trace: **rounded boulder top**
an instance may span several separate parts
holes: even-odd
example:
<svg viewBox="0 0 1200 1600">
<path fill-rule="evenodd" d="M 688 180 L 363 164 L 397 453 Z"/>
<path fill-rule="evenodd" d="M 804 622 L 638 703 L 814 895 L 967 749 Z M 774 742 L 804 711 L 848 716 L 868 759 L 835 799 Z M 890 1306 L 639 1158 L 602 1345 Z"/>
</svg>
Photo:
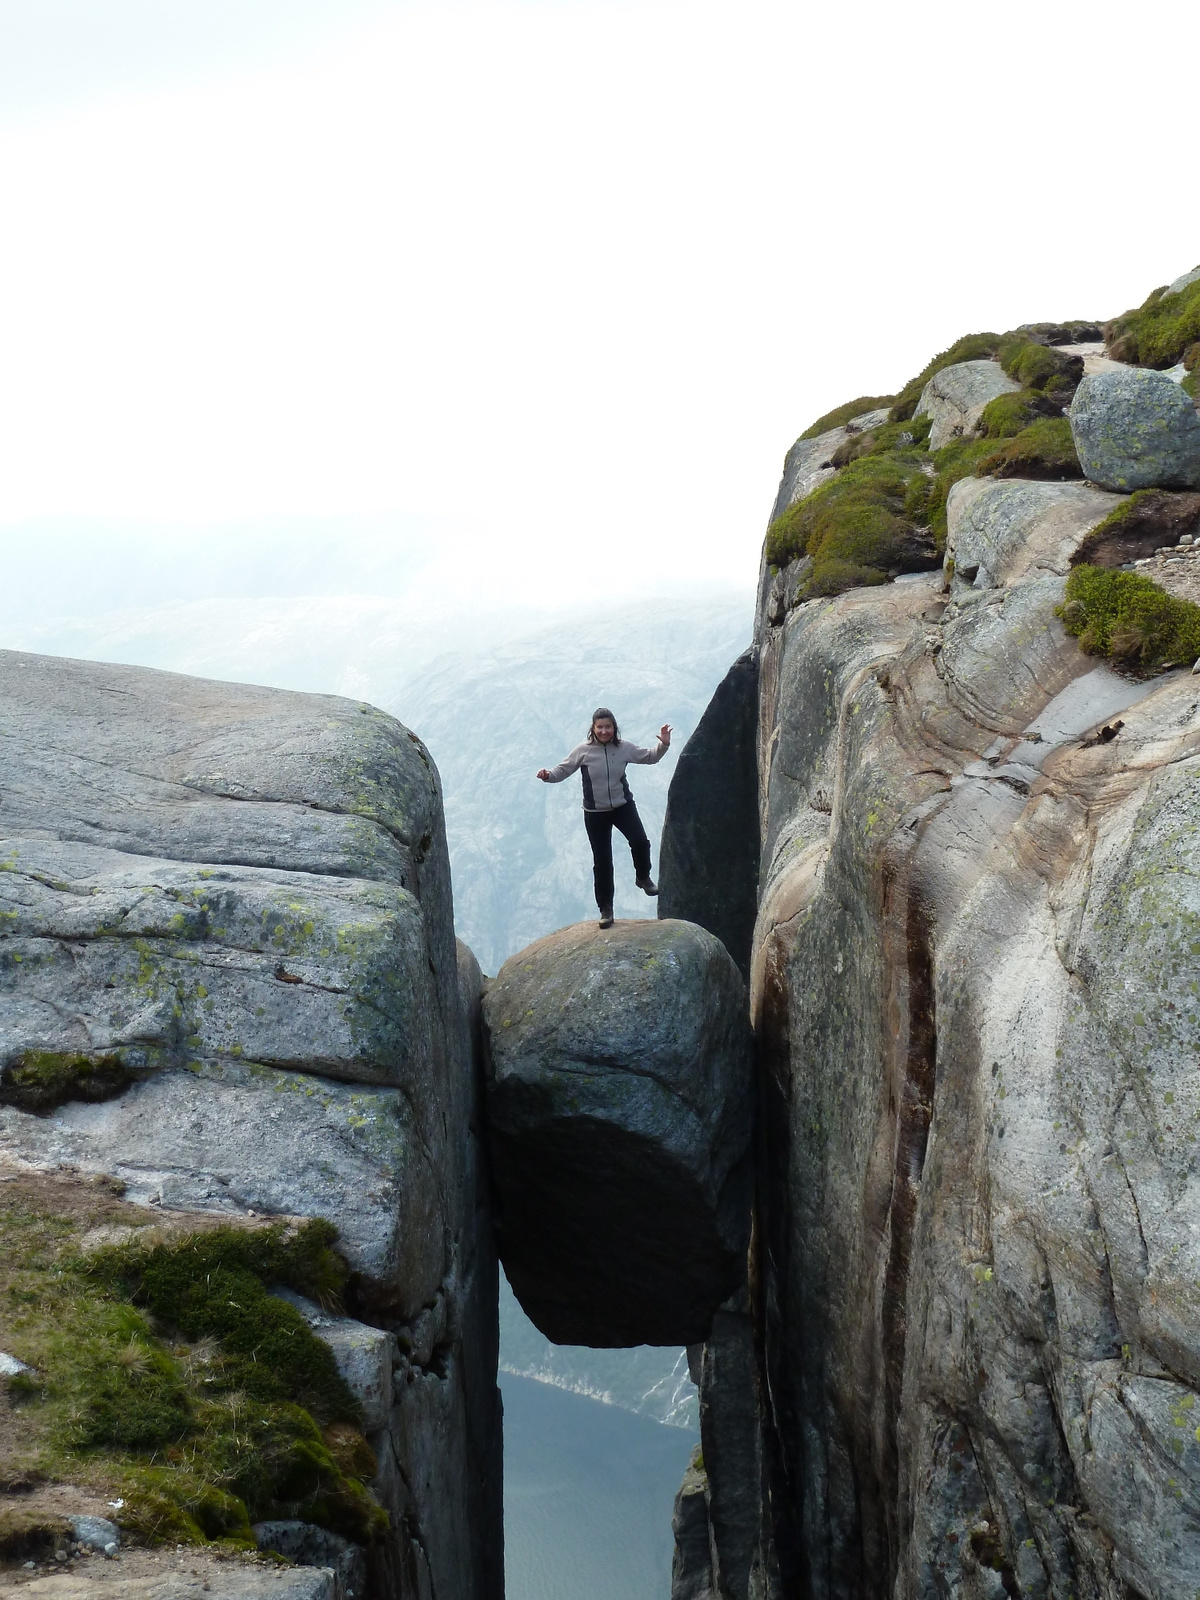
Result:
<svg viewBox="0 0 1200 1600">
<path fill-rule="evenodd" d="M 588 923 L 562 929 L 510 958 L 488 989 L 482 1006 L 488 1043 L 488 1109 L 501 1255 L 515 1293 L 535 1324 L 555 1342 L 608 1346 L 693 1343 L 706 1335 L 714 1311 L 742 1280 L 748 1236 L 753 1069 L 745 986 L 721 941 L 693 923 L 669 919 L 621 922 L 604 931 Z"/>
<path fill-rule="evenodd" d="M 1074 442 L 1086 479 L 1105 488 L 1127 492 L 1148 488 L 1200 488 L 1200 417 L 1189 395 L 1166 374 L 1142 367 L 1087 375 L 1080 384 L 1068 415 Z"/>
</svg>

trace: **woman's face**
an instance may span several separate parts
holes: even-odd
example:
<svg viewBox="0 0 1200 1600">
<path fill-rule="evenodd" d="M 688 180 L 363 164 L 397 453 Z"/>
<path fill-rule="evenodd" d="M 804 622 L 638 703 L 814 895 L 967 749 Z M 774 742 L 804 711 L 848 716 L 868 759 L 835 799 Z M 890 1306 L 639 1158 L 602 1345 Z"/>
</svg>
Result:
<svg viewBox="0 0 1200 1600">
<path fill-rule="evenodd" d="M 596 720 L 593 724 L 593 730 L 596 741 L 603 744 L 611 742 L 615 733 L 615 725 L 612 719 L 605 718 Z"/>
</svg>

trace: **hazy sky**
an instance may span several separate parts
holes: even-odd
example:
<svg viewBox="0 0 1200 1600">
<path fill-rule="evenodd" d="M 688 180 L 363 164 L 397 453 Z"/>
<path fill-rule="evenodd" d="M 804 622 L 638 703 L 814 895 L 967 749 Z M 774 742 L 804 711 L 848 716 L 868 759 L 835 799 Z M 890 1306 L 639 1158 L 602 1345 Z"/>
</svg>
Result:
<svg viewBox="0 0 1200 1600">
<path fill-rule="evenodd" d="M 319 561 L 291 570 L 287 531 L 298 518 L 333 550 L 343 529 L 365 550 L 363 587 L 384 567 L 401 586 L 423 564 L 427 584 L 466 603 L 636 595 L 688 583 L 751 582 L 784 449 L 818 412 L 857 394 L 892 390 L 960 333 L 1046 317 L 1111 316 L 1200 260 L 1196 205 L 1196 5 L 1053 0 L 995 6 L 603 0 L 0 0 L 0 535 L 33 590 L 30 562 L 60 550 L 64 528 L 106 550 L 151 541 L 166 591 L 281 593 L 355 587 L 357 569 Z"/>
</svg>

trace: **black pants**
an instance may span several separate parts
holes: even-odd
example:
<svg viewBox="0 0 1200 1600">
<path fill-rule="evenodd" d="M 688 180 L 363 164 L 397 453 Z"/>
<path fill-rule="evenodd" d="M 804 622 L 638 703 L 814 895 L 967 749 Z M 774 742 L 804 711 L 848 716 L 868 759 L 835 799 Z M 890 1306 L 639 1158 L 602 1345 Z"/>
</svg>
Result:
<svg viewBox="0 0 1200 1600">
<path fill-rule="evenodd" d="M 630 800 L 612 811 L 584 811 L 585 825 L 593 853 L 595 895 L 598 908 L 602 911 L 612 908 L 614 893 L 614 877 L 612 851 L 612 832 L 614 827 L 622 833 L 629 843 L 637 878 L 649 877 L 651 870 L 651 847 L 634 802 Z"/>
</svg>

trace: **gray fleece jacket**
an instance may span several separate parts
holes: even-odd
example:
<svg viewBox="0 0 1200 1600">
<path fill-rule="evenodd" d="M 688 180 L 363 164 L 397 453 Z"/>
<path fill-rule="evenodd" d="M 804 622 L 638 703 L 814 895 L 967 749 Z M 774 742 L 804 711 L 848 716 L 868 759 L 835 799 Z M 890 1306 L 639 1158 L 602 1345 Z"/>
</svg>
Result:
<svg viewBox="0 0 1200 1600">
<path fill-rule="evenodd" d="M 586 811 L 607 811 L 616 809 L 633 799 L 625 777 L 626 767 L 630 764 L 652 764 L 661 760 L 668 747 L 659 740 L 652 749 L 637 746 L 623 738 L 619 745 L 585 742 L 576 747 L 565 760 L 549 770 L 549 782 L 560 782 L 577 770 L 581 771 L 583 790 L 583 806 Z"/>
</svg>

